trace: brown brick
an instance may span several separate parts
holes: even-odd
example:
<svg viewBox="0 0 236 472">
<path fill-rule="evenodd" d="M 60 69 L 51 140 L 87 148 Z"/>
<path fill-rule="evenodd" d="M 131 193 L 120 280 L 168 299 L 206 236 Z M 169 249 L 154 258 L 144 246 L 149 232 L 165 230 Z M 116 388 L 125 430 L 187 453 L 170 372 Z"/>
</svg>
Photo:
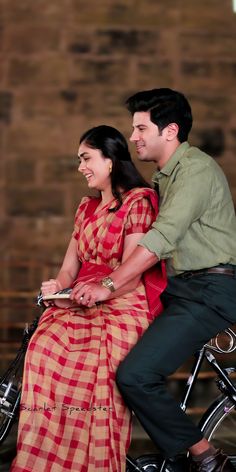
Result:
<svg viewBox="0 0 236 472">
<path fill-rule="evenodd" d="M 120 84 L 121 82 L 122 72 L 118 75 L 111 76 L 111 82 L 107 79 L 105 79 L 105 75 L 109 74 L 109 70 L 107 73 L 101 70 L 101 73 L 104 77 L 103 81 L 106 82 L 106 89 L 102 84 L 102 79 L 98 80 L 95 84 L 90 83 L 90 78 L 87 84 L 76 84 L 76 78 L 71 84 L 71 86 L 74 90 L 77 86 L 78 92 L 77 100 L 66 107 L 74 114 L 74 120 L 76 115 L 83 117 L 83 122 L 86 122 L 82 129 L 86 129 L 96 124 L 104 123 L 108 124 L 123 112 L 123 101 L 124 91 L 122 91 Z M 128 85 L 129 77 L 129 73 L 128 72 L 125 79 Z M 96 115 L 94 115 L 94 106 L 96 106 Z M 76 77 L 75 72 L 73 77 Z M 80 129 L 78 124 L 77 129 Z M 92 88 L 93 93 L 90 92 Z"/>
<path fill-rule="evenodd" d="M 54 216 L 62 216 L 64 212 L 64 207 L 63 196 L 59 189 L 48 189 L 44 188 L 40 189 L 31 188 L 25 189 L 24 188 L 18 189 L 14 188 L 8 190 L 8 201 L 9 215 L 14 216 L 34 217 L 37 215 L 38 217 L 43 216 L 45 217 L 49 215 Z"/>
<path fill-rule="evenodd" d="M 1 212 L 0 235 L 0 259 L 4 259 L 8 253 L 9 245 L 10 225 L 10 220 L 6 218 L 6 216 L 5 211 L 3 212 Z M 1 196 L 1 191 L 0 193 L 0 198 Z"/>
<path fill-rule="evenodd" d="M 8 181 L 8 185 L 12 185 L 16 183 L 17 182 L 21 184 L 27 183 L 31 183 L 35 180 L 36 170 L 35 168 L 36 164 L 34 160 L 30 159 L 26 159 L 22 157 L 21 159 L 9 159 L 6 163 L 6 174 Z"/>
<path fill-rule="evenodd" d="M 134 54 L 144 54 L 148 55 L 157 54 L 161 52 L 163 53 L 164 47 L 162 51 L 159 52 L 160 46 L 165 46 L 160 44 L 160 36 L 158 32 L 149 30 L 129 29 L 126 30 L 122 29 L 114 28 L 96 32 L 95 40 L 97 52 L 98 54 L 107 55 L 111 55 L 111 57 L 117 54 L 123 54 L 125 53 L 129 55 Z"/>
<path fill-rule="evenodd" d="M 24 0 L 20 2 L 17 0 L 5 0 L 5 6 L 4 10 L 7 17 L 7 22 L 11 25 L 15 25 L 20 24 L 26 26 L 26 25 L 30 26 L 34 24 L 44 25 L 57 23 L 58 25 L 63 26 L 68 8 L 67 2 L 49 2 L 46 0 L 37 0 L 37 2 L 30 0 Z"/>
<path fill-rule="evenodd" d="M 183 61 L 182 66 L 182 71 L 186 76 L 197 77 L 208 77 L 212 75 L 213 71 L 213 64 L 206 61 L 207 62 L 199 61 L 201 62 L 191 61 Z"/>
<path fill-rule="evenodd" d="M 63 130 L 57 120 L 47 119 L 42 120 L 20 120 L 10 127 L 6 135 L 6 144 L 8 155 L 11 154 L 28 157 L 30 155 L 33 160 L 42 159 L 43 154 L 47 160 L 52 155 L 56 155 L 59 149 L 62 152 L 66 150 L 65 142 L 65 138 L 63 135 Z"/>
<path fill-rule="evenodd" d="M 224 30 L 219 36 L 219 30 L 213 32 L 209 30 L 210 24 L 207 31 L 192 31 L 182 32 L 179 36 L 179 41 L 180 49 L 185 58 L 190 58 L 196 60 L 197 62 L 206 60 L 207 59 L 212 61 L 215 60 L 217 61 L 220 57 L 227 59 L 235 58 L 235 35 L 234 30 L 227 32 L 228 24 Z"/>
<path fill-rule="evenodd" d="M 0 5 L 0 52 L 2 52 L 4 45 L 4 30 L 2 14 L 2 8 Z"/>
<path fill-rule="evenodd" d="M 236 152 L 236 127 L 230 130 L 230 137 L 229 135 L 230 143 L 230 149 L 233 157 L 235 160 Z M 232 170 L 232 172 L 234 172 L 235 166 L 235 162 L 233 159 L 231 162 Z M 236 184 L 236 177 L 235 179 L 235 186 Z"/>
<path fill-rule="evenodd" d="M 156 28 L 161 29 L 168 30 L 170 35 L 171 28 L 177 25 L 181 24 L 181 17 L 182 9 L 178 3 L 174 0 L 167 0 L 164 2 L 158 2 L 154 0 L 149 0 L 148 5 L 144 1 L 140 1 L 137 6 L 137 9 L 133 7 L 132 21 L 132 25 L 134 21 L 139 25 L 146 26 L 153 26 L 156 30 Z M 184 8 L 182 4 L 180 5 Z"/>
<path fill-rule="evenodd" d="M 12 27 L 8 29 L 8 33 L 5 40 L 5 46 L 4 50 L 11 53 L 16 54 L 29 54 L 42 52 L 44 51 L 49 52 L 53 52 L 57 51 L 60 47 L 60 41 L 62 33 L 58 25 L 52 26 L 50 23 L 48 24 L 35 25 L 33 21 L 33 24 L 27 25 L 12 25 Z"/>
<path fill-rule="evenodd" d="M 151 59 L 147 60 L 142 60 L 137 63 L 136 82 L 137 80 L 136 90 L 149 89 L 154 88 L 165 87 L 167 86 L 173 88 L 174 84 L 174 78 L 173 67 L 170 61 L 157 59 L 154 61 Z"/>
<path fill-rule="evenodd" d="M 77 26 L 73 24 L 72 27 L 68 33 L 67 40 L 67 45 L 66 47 L 68 52 L 72 54 L 77 54 L 81 55 L 90 53 L 94 53 L 96 46 L 95 35 L 93 29 L 86 28 L 80 27 L 79 31 Z"/>
<path fill-rule="evenodd" d="M 13 95 L 11 92 L 2 90 L 1 92 L 0 90 L 0 122 L 5 122 L 6 124 L 10 123 L 12 114 Z"/>
<path fill-rule="evenodd" d="M 123 87 L 126 85 L 129 79 L 129 65 L 125 58 L 118 58 L 114 59 L 109 58 L 105 59 L 84 59 L 73 57 L 73 68 L 71 68 L 71 74 L 73 74 L 70 78 L 70 82 L 79 86 L 88 85 L 94 86 L 96 84 L 104 85 L 105 82 L 108 86 L 113 85 L 120 84 L 121 78 Z"/>
<path fill-rule="evenodd" d="M 213 128 L 208 129 L 205 128 L 201 130 L 198 130 L 197 134 L 198 138 L 198 145 L 202 150 L 210 155 L 215 158 L 220 156 L 224 154 L 225 150 L 225 138 L 223 129 L 219 127 Z"/>
<path fill-rule="evenodd" d="M 77 155 L 73 156 L 75 157 L 67 155 L 63 156 L 56 156 L 49 160 L 45 161 L 44 166 L 43 173 L 44 183 L 51 182 L 68 182 L 72 183 L 74 181 L 78 182 L 78 186 L 81 179 L 78 172 L 78 164 L 76 156 Z"/>
<path fill-rule="evenodd" d="M 31 218 L 31 225 L 29 225 L 25 218 L 15 219 L 11 235 L 12 241 L 9 253 L 9 257 L 19 260 L 31 260 L 40 262 L 44 268 L 53 263 L 58 267 L 61 265 L 68 243 L 70 239 L 73 227 L 73 217 L 68 224 L 67 219 L 49 216 L 35 219 Z M 55 276 L 57 271 L 53 267 L 43 275 L 43 279 Z M 14 240 L 15 231 L 17 231 L 17 239 L 18 245 L 12 244 Z M 26 240 L 26 233 L 30 235 Z"/>
<path fill-rule="evenodd" d="M 222 4 L 221 0 L 209 0 L 206 9 L 206 4 L 203 0 L 199 0 L 196 4 L 192 2 L 184 1 L 181 5 L 181 24 L 190 29 L 198 29 L 198 31 L 207 32 L 211 31 L 213 32 L 217 31 L 222 34 L 226 33 L 229 27 L 233 30 L 235 23 L 235 19 L 234 15 L 232 11 L 232 3 L 229 1 Z"/>
<path fill-rule="evenodd" d="M 25 87 L 34 85 L 34 87 L 46 85 L 55 87 L 62 86 L 67 77 L 67 68 L 68 64 L 65 57 L 53 54 L 45 57 L 39 58 L 28 57 L 24 58 L 19 56 L 15 58 L 10 59 L 8 78 L 10 86 Z"/>
<path fill-rule="evenodd" d="M 15 104 L 14 109 L 17 116 L 21 116 L 25 120 L 32 119 L 43 119 L 46 121 L 53 120 L 54 126 L 61 122 L 62 117 L 67 114 L 68 108 L 68 104 L 62 100 L 61 94 L 61 90 L 55 88 L 47 89 L 40 87 L 35 94 L 35 88 L 25 88 L 18 92 L 15 97 Z"/>
<path fill-rule="evenodd" d="M 91 14 L 91 4 L 85 0 L 80 0 L 79 2 L 76 0 L 71 0 L 71 15 L 70 19 L 78 25 L 94 25 L 115 24 L 119 23 L 123 24 L 132 22 L 133 0 L 116 0 L 116 2 L 110 2 L 110 0 L 102 0 L 93 4 L 93 14 Z"/>
<path fill-rule="evenodd" d="M 197 129 L 201 124 L 202 122 L 206 122 L 209 120 L 209 116 L 211 117 L 211 121 L 220 123 L 225 121 L 225 116 L 229 116 L 230 112 L 232 108 L 232 104 L 229 96 L 225 95 L 215 94 L 210 94 L 208 90 L 204 90 L 200 97 L 198 92 L 196 95 L 189 93 L 188 98 L 191 103 L 194 119 L 194 123 L 193 128 L 197 125 Z"/>
<path fill-rule="evenodd" d="M 203 87 L 207 88 L 207 83 L 211 83 L 211 91 L 214 90 L 215 92 L 222 89 L 222 84 L 227 89 L 229 93 L 234 91 L 234 87 L 236 66 L 236 62 L 228 61 L 222 61 L 221 63 L 188 61 L 184 61 L 181 66 L 181 70 L 184 76 L 191 79 L 188 83 L 188 90 L 191 86 L 194 89 L 198 87 Z"/>
</svg>

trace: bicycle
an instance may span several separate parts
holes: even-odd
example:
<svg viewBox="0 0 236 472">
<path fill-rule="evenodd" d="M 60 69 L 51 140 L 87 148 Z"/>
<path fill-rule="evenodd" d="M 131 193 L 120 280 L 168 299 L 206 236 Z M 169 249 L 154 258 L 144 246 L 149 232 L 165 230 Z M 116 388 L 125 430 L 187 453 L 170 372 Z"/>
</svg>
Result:
<svg viewBox="0 0 236 472">
<path fill-rule="evenodd" d="M 27 324 L 24 330 L 21 345 L 14 359 L 5 373 L 0 380 L 0 445 L 3 443 L 11 429 L 18 416 L 21 393 L 21 385 L 23 373 L 23 368 L 25 355 L 28 345 L 30 339 L 37 327 L 39 318 L 37 316 L 30 325 Z"/>
<path fill-rule="evenodd" d="M 213 354 L 215 352 L 222 354 L 230 353 L 236 350 L 236 334 L 230 327 L 221 333 L 220 333 L 195 354 L 195 360 L 185 386 L 183 396 L 181 403 L 181 408 L 186 411 L 189 399 L 195 385 L 200 369 L 205 359 L 217 375 L 216 384 L 221 394 L 216 398 L 203 415 L 198 424 L 204 436 L 217 448 L 221 448 L 229 457 L 236 470 L 236 383 L 229 377 L 236 372 L 236 367 L 230 367 L 224 368 L 220 366 Z M 161 454 L 147 454 L 134 459 L 128 455 L 126 462 L 126 472 L 171 472 L 184 471 L 186 464 L 186 456 L 180 457 L 179 461 L 173 463 L 165 466 L 166 461 L 161 456 Z M 220 339 L 223 333 L 228 337 L 228 347 L 223 349 L 220 345 Z M 230 439 L 229 432 L 235 431 L 235 440 Z"/>
<path fill-rule="evenodd" d="M 236 350 L 236 334 L 232 329 L 228 328 L 223 332 L 228 338 L 228 348 L 220 348 L 220 339 L 221 333 L 208 343 L 204 345 L 202 349 L 196 353 L 194 362 L 189 376 L 185 385 L 183 397 L 181 403 L 181 408 L 186 411 L 188 402 L 204 360 L 205 358 L 217 375 L 216 383 L 221 394 L 212 404 L 207 410 L 199 422 L 199 426 L 205 437 L 210 440 L 216 448 L 221 447 L 230 458 L 236 470 L 236 451 L 234 451 L 236 441 L 232 444 L 228 441 L 227 432 L 229 428 L 236 430 L 236 384 L 229 377 L 236 372 L 236 367 L 232 367 L 224 368 L 220 366 L 212 352 L 228 354 Z M 10 366 L 7 372 L 0 380 L 0 445 L 6 439 L 14 422 L 17 420 L 19 408 L 21 389 L 21 382 L 19 378 L 19 373 L 29 340 L 37 326 L 38 318 L 25 331 L 23 337 L 22 344 L 15 359 Z M 126 472 L 172 472 L 183 471 L 184 466 L 173 463 L 173 465 L 165 467 L 165 461 L 160 454 L 145 454 L 135 459 L 127 455 L 126 462 Z M 42 306 L 42 296 L 39 295 L 37 305 Z"/>
</svg>

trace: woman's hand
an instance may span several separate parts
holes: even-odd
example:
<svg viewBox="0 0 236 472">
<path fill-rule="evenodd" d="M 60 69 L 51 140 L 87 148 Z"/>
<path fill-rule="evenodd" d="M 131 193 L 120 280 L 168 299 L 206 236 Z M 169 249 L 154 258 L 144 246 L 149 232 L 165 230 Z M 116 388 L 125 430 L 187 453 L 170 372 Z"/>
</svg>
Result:
<svg viewBox="0 0 236 472">
<path fill-rule="evenodd" d="M 58 291 L 62 289 L 62 287 L 60 283 L 57 279 L 50 279 L 47 281 L 43 281 L 41 287 L 41 292 L 43 296 L 53 294 Z M 54 303 L 49 301 L 44 301 L 44 305 L 47 307 L 53 305 L 54 305 Z"/>
<path fill-rule="evenodd" d="M 43 296 L 56 293 L 57 291 L 62 290 L 62 287 L 60 283 L 57 279 L 49 279 L 48 281 L 44 281 L 42 282 L 41 291 Z"/>
<path fill-rule="evenodd" d="M 103 301 L 108 299 L 111 293 L 110 290 L 98 283 L 90 282 L 80 282 L 75 285 L 70 295 L 70 299 L 77 303 L 78 305 L 82 305 L 88 307 L 92 307 L 98 302 Z"/>
</svg>

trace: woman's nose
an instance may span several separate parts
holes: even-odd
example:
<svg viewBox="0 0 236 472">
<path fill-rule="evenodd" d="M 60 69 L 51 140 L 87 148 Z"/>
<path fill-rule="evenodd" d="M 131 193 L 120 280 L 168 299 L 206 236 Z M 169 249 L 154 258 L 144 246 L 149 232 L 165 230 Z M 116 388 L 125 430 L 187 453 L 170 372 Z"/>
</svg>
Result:
<svg viewBox="0 0 236 472">
<path fill-rule="evenodd" d="M 81 161 L 78 167 L 78 172 L 83 172 L 83 170 L 84 170 L 86 166 L 85 161 L 84 163 L 82 162 Z"/>
</svg>

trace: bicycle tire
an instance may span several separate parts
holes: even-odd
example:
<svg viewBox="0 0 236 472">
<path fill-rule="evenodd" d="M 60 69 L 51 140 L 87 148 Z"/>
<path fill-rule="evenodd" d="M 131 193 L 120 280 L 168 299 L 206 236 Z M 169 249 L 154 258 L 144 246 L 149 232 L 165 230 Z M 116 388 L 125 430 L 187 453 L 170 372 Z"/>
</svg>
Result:
<svg viewBox="0 0 236 472">
<path fill-rule="evenodd" d="M 231 400 L 230 398 L 222 394 L 208 409 L 205 413 L 199 424 L 199 426 L 204 436 L 212 443 L 215 448 L 221 448 L 229 457 L 236 470 L 236 401 Z"/>
<path fill-rule="evenodd" d="M 160 454 L 145 454 L 135 459 L 135 461 L 139 469 L 136 469 L 131 466 L 126 466 L 126 472 L 133 472 L 136 470 L 140 470 L 143 472 L 158 472 L 162 469 L 163 463 L 163 456 Z M 173 462 L 169 461 L 167 465 L 163 468 L 163 472 L 187 472 L 189 469 L 189 463 L 186 456 L 185 455 L 181 456 L 180 455 L 178 460 Z"/>
<path fill-rule="evenodd" d="M 159 470 L 160 462 L 159 455 L 151 454 L 146 454 L 144 455 L 139 457 L 134 460 L 135 461 L 135 465 L 143 471 L 148 472 L 156 472 Z M 132 472 L 136 469 L 130 465 L 129 466 L 126 462 L 126 472 Z"/>
<path fill-rule="evenodd" d="M 199 426 L 203 434 L 215 447 L 223 450 L 230 458 L 231 462 L 236 470 L 236 399 L 235 402 L 225 395 L 222 395 L 217 398 L 207 410 L 200 421 Z M 145 472 L 156 472 L 160 471 L 163 460 L 159 454 L 149 454 L 138 457 L 136 460 L 138 466 Z M 179 471 L 178 464 L 169 465 L 165 468 L 165 472 L 175 472 Z M 127 467 L 126 472 L 133 472 L 134 469 Z M 232 433 L 232 432 L 235 431 L 235 440 Z M 183 468 L 179 470 L 184 470 Z"/>
</svg>

